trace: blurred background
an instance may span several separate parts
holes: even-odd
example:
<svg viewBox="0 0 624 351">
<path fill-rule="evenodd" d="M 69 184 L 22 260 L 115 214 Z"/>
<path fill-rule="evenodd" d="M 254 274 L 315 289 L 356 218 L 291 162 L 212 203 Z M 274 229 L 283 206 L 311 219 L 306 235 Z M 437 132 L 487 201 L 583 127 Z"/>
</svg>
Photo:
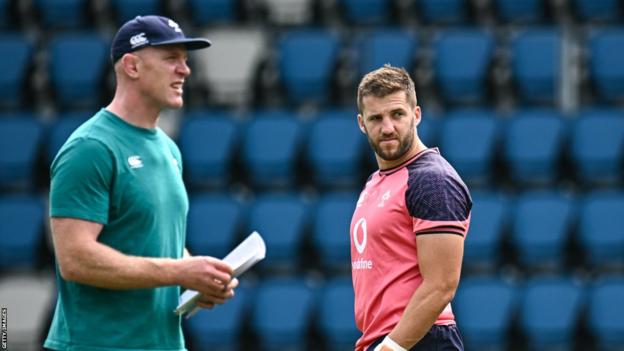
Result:
<svg viewBox="0 0 624 351">
<path fill-rule="evenodd" d="M 624 1 L 617 0 L 22 0 L 0 0 L 0 229 L 0 306 L 8 308 L 9 350 L 39 350 L 48 329 L 55 298 L 54 261 L 48 225 L 47 206 L 50 161 L 71 132 L 113 97 L 114 79 L 108 55 L 110 41 L 119 25 L 139 14 L 163 14 L 176 20 L 187 34 L 210 37 L 214 47 L 191 54 L 192 75 L 187 81 L 185 107 L 179 111 L 164 111 L 159 125 L 178 142 L 184 157 L 184 175 L 191 202 L 188 225 L 188 247 L 192 253 L 222 257 L 252 230 L 258 230 L 267 240 L 268 258 L 244 276 L 236 298 L 227 304 L 199 314 L 184 323 L 189 350 L 351 350 L 359 334 L 354 325 L 349 252 L 349 224 L 354 204 L 367 176 L 376 169 L 374 158 L 356 124 L 355 91 L 362 74 L 388 63 L 406 68 L 415 80 L 423 117 L 418 133 L 427 146 L 437 146 L 471 188 L 474 203 L 471 228 L 467 237 L 462 280 L 453 305 L 468 350 L 624 350 L 624 174 Z"/>
</svg>

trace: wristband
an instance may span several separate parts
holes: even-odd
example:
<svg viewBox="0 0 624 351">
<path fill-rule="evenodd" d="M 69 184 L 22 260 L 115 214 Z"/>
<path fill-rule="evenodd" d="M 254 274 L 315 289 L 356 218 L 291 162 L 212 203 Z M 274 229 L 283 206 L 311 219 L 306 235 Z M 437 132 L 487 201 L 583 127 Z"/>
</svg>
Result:
<svg viewBox="0 0 624 351">
<path fill-rule="evenodd" d="M 388 336 L 386 336 L 380 344 L 376 347 L 374 351 L 376 351 L 380 350 L 382 346 L 385 346 L 389 348 L 394 351 L 408 351 L 408 350 L 404 348 L 393 340 Z"/>
</svg>

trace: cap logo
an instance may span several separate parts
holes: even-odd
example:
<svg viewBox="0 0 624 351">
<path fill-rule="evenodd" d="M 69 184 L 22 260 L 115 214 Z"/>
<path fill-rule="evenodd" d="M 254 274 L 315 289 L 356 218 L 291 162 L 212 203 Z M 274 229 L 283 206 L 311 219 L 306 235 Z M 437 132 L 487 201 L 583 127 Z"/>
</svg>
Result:
<svg viewBox="0 0 624 351">
<path fill-rule="evenodd" d="M 178 24 L 172 20 L 170 18 L 168 21 L 168 25 L 173 28 L 175 32 L 179 32 L 180 33 L 182 32 Z"/>
<path fill-rule="evenodd" d="M 133 49 L 141 45 L 148 43 L 148 41 L 146 37 L 144 32 L 138 34 L 133 36 L 130 38 L 130 42 L 131 46 Z"/>
</svg>

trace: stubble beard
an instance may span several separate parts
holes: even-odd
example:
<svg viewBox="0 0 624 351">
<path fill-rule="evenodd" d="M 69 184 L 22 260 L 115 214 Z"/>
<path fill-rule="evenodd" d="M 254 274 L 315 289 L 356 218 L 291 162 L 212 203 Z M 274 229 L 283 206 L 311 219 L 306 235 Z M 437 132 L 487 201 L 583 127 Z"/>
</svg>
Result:
<svg viewBox="0 0 624 351">
<path fill-rule="evenodd" d="M 367 138 L 369 143 L 377 155 L 382 159 L 386 161 L 394 161 L 399 159 L 407 153 L 412 146 L 414 141 L 414 119 L 410 124 L 410 131 L 403 138 L 399 138 L 399 148 L 394 152 L 387 152 L 382 149 L 380 145 L 380 142 L 378 143 L 371 139 L 370 135 L 367 132 Z"/>
</svg>

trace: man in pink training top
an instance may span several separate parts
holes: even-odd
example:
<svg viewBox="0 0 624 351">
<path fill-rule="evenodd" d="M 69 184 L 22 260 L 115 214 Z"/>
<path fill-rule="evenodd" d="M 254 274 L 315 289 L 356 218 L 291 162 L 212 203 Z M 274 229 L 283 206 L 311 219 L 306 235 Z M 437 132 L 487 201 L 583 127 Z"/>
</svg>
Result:
<svg viewBox="0 0 624 351">
<path fill-rule="evenodd" d="M 355 292 L 355 314 L 356 324 L 363 334 L 356 344 L 356 351 L 439 350 L 463 350 L 463 345 L 450 304 L 459 282 L 464 242 L 468 229 L 472 204 L 468 189 L 457 173 L 435 148 L 427 148 L 418 137 L 417 127 L 421 119 L 421 110 L 417 103 L 414 83 L 404 69 L 387 65 L 366 75 L 359 84 L 357 97 L 359 126 L 375 152 L 379 170 L 370 176 L 358 200 L 351 224 L 352 279 Z"/>
</svg>

